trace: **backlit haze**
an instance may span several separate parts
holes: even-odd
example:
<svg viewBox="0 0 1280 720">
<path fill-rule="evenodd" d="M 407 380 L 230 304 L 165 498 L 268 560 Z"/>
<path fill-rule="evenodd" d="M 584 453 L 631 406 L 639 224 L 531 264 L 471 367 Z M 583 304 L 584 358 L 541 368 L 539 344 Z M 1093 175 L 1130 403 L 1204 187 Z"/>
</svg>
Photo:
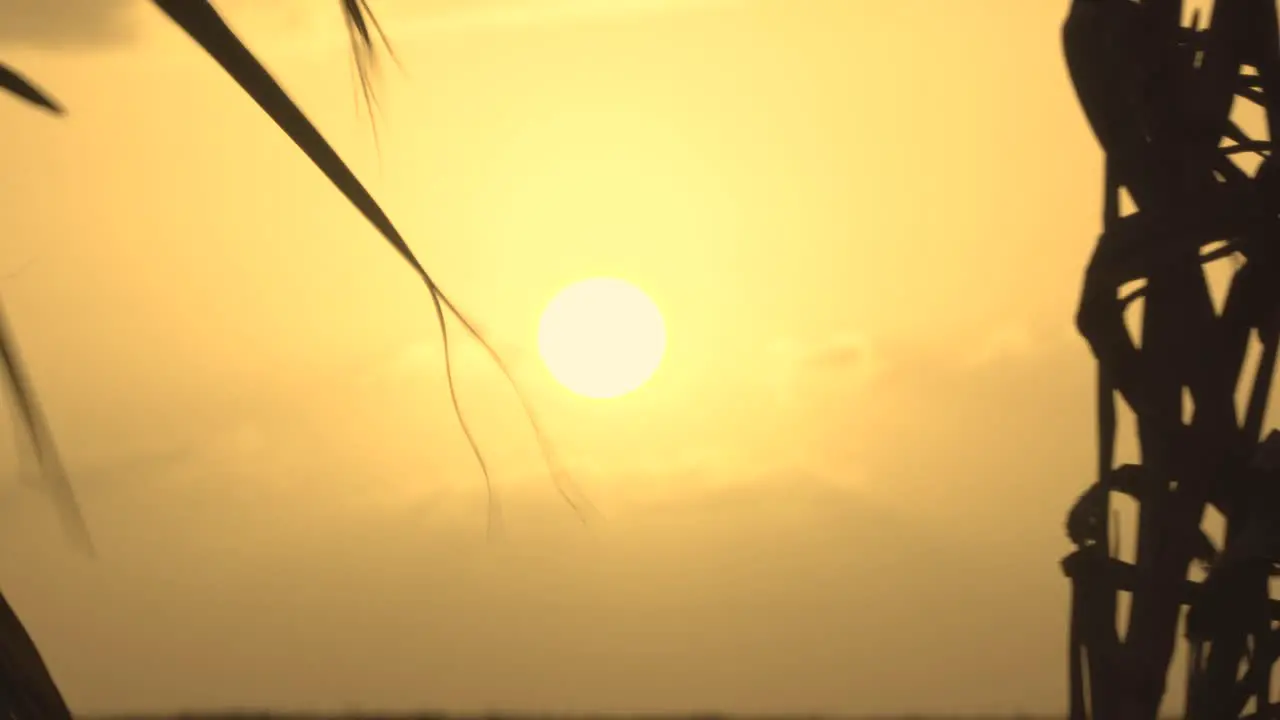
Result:
<svg viewBox="0 0 1280 720">
<path fill-rule="evenodd" d="M 1072 95 L 1058 41 L 1067 3 L 1023 0 L 384 0 L 372 2 L 403 66 L 383 65 L 376 146 L 357 93 L 337 2 L 226 0 L 216 5 L 364 179 L 443 287 L 506 356 L 580 493 L 595 504 L 584 525 L 558 494 L 515 396 L 484 355 L 453 326 L 461 405 L 492 468 L 503 520 L 488 539 L 485 484 L 449 405 L 440 340 L 426 291 L 397 257 L 222 71 L 147 2 L 95 0 L 39 3 L 0 0 L 0 53 L 69 107 L 61 121 L 12 100 L 0 103 L 0 290 L 102 556 L 87 560 L 63 539 L 51 504 L 21 483 L 12 432 L 0 427 L 0 585 L 30 629 L 72 707 L 83 712 L 224 707 L 786 712 L 1063 712 L 1067 693 L 1063 514 L 1093 476 L 1092 359 L 1071 326 L 1081 275 L 1101 222 L 1101 157 Z M 657 374 L 636 392 L 604 402 L 574 395 L 553 380 L 537 355 L 538 315 L 571 282 L 599 276 L 624 278 L 650 294 L 666 319 L 667 347 Z"/>
</svg>

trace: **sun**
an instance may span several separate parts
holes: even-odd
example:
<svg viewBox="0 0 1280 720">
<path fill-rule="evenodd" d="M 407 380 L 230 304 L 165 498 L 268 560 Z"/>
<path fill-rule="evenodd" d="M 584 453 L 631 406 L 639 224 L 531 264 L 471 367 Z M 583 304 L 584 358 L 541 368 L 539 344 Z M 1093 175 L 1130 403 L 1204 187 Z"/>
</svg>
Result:
<svg viewBox="0 0 1280 720">
<path fill-rule="evenodd" d="M 587 397 L 600 399 L 615 398 L 638 389 L 652 376 L 659 366 L 666 348 L 666 329 L 661 313 L 654 302 L 639 288 L 623 280 L 612 278 L 592 278 L 572 284 L 555 295 L 542 314 L 538 335 L 540 354 L 553 377 L 569 390 Z"/>
</svg>

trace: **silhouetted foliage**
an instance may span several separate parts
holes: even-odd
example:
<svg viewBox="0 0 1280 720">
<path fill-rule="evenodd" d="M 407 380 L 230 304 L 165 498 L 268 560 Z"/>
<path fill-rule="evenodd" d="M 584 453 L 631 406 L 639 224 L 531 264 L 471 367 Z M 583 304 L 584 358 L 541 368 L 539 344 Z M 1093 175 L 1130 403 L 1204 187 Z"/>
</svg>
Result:
<svg viewBox="0 0 1280 720">
<path fill-rule="evenodd" d="M 1064 55 L 1081 107 L 1106 157 L 1104 227 L 1085 274 L 1076 324 L 1097 359 L 1098 481 L 1081 496 L 1068 518 L 1068 535 L 1079 548 L 1062 562 L 1072 584 L 1070 667 L 1072 720 L 1154 720 L 1161 705 L 1183 605 L 1187 605 L 1186 640 L 1191 651 L 1185 717 L 1204 720 L 1239 717 L 1252 697 L 1260 717 L 1274 715 L 1269 681 L 1280 643 L 1271 623 L 1280 613 L 1266 586 L 1280 556 L 1280 465 L 1268 459 L 1280 442 L 1276 433 L 1260 444 L 1280 334 L 1280 188 L 1270 140 L 1253 139 L 1231 117 L 1236 102 L 1253 102 L 1266 110 L 1268 138 L 1280 137 L 1280 119 L 1272 102 L 1280 79 L 1279 27 L 1273 0 L 1216 0 L 1204 28 L 1197 12 L 1185 26 L 1183 0 L 1074 0 L 1063 28 Z M 1107 510 L 1115 493 L 1131 496 L 1140 506 L 1134 564 L 1122 562 L 1110 547 L 1120 529 Z M 1115 467 L 1117 395 L 1136 415 L 1142 462 Z M 1204 265 L 1230 255 L 1238 260 L 1224 304 L 1216 309 L 1205 278 Z M 1227 522 L 1224 547 L 1216 547 L 1201 527 L 1205 509 L 1213 507 Z M 1141 338 L 1132 338 L 1124 314 L 1133 303 L 1141 303 Z M 1130 617 L 1123 633 L 1117 630 L 1118 593 L 1131 593 Z M 1239 380 L 1250 380 L 1247 402 L 1237 417 L 1236 393 Z M 1208 568 L 1203 583 L 1186 579 L 1193 560 Z M 1252 337 L 1261 348 L 1250 377 L 1247 353 Z M 1137 210 L 1121 214 L 1121 192 L 1127 192 Z M 1184 418 L 1186 395 L 1194 402 L 1192 417 Z"/>
<path fill-rule="evenodd" d="M 567 493 L 567 481 L 525 397 L 516 384 L 505 362 L 467 317 L 463 315 L 433 279 L 373 197 L 316 128 L 236 34 L 228 27 L 209 0 L 153 0 L 153 4 L 199 44 L 280 128 L 383 237 L 427 287 L 441 334 L 451 404 L 489 488 L 491 530 L 500 516 L 487 465 L 461 411 L 455 387 L 446 316 L 446 310 L 480 344 L 508 380 L 531 423 L 544 458 L 563 498 L 581 515 L 578 503 Z M 0 307 L 0 362 L 44 479 L 68 531 L 79 546 L 92 553 L 91 537 L 57 452 L 57 448 Z M 13 718 L 54 720 L 70 716 L 34 646 L 6 604 L 0 610 L 0 716 L 7 701 Z M 373 84 L 380 44 L 391 55 L 383 33 L 366 0 L 340 0 L 341 8 L 350 36 L 359 85 L 372 119 L 376 106 Z M 0 64 L 0 88 L 47 111 L 63 115 L 63 107 L 18 73 Z"/>
</svg>

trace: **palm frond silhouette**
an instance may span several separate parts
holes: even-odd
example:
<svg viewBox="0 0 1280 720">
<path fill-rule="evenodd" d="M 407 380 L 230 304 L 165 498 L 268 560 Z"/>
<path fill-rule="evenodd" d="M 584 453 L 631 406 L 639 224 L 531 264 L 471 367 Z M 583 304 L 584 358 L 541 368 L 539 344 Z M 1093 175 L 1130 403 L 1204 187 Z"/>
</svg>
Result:
<svg viewBox="0 0 1280 720">
<path fill-rule="evenodd" d="M 569 478 L 556 459 L 527 399 L 505 361 L 475 325 L 453 303 L 427 271 L 381 207 L 309 119 L 216 11 L 208 0 L 153 0 L 157 6 L 207 52 L 242 88 L 382 236 L 427 286 L 442 339 L 447 381 L 453 410 L 483 474 L 489 495 L 491 524 L 499 516 L 490 471 L 462 411 L 458 399 L 449 343 L 446 310 L 482 348 L 510 385 L 532 426 L 541 452 L 562 497 L 584 521 L 580 502 L 568 493 Z M 385 44 L 385 37 L 365 0 L 342 0 L 341 4 L 360 72 L 360 82 L 366 97 L 372 102 L 373 94 L 371 69 L 377 52 L 375 36 Z"/>
<path fill-rule="evenodd" d="M 484 477 L 490 501 L 490 533 L 500 515 L 487 464 L 462 413 L 455 386 L 446 314 L 451 315 L 482 348 L 508 381 L 532 427 L 545 463 L 562 497 L 585 522 L 581 504 L 569 494 L 568 475 L 559 464 L 532 409 L 501 356 L 436 283 L 376 201 L 312 123 L 207 0 L 152 0 L 153 4 L 192 38 L 256 103 L 367 220 L 427 287 L 442 340 L 451 405 Z M 59 453 L 11 331 L 4 309 L 0 304 L 0 364 L 11 393 L 19 430 L 29 440 L 39 473 L 55 503 L 67 533 L 77 545 L 92 556 L 93 548 L 87 524 L 63 467 Z M 37 649 L 15 613 L 0 594 L 0 715 L 18 720 L 70 720 L 72 716 Z M 340 0 L 359 84 L 372 124 L 376 108 L 374 85 L 380 52 L 396 58 L 366 0 Z M 0 89 L 55 116 L 66 114 L 62 105 L 17 71 L 0 63 Z"/>
<path fill-rule="evenodd" d="M 530 405 L 504 360 L 472 321 L 459 310 L 424 267 L 394 224 L 361 182 L 295 102 L 230 27 L 209 0 L 152 0 L 154 5 L 193 39 L 254 101 L 366 219 L 427 287 L 442 340 L 451 405 L 486 482 L 490 505 L 490 530 L 500 515 L 488 465 L 463 414 L 457 392 L 446 316 L 451 315 L 482 348 L 510 385 L 532 427 L 544 461 L 561 496 L 583 521 L 583 501 L 570 494 L 571 481 L 556 457 Z M 68 533 L 75 543 L 92 555 L 91 537 L 26 370 L 0 306 L 0 360 L 26 435 L 30 440 L 43 479 L 55 501 Z M 376 105 L 375 83 L 378 59 L 382 52 L 396 59 L 383 31 L 366 0 L 339 0 L 357 71 L 359 87 L 373 122 Z M 66 113 L 59 103 L 18 72 L 0 64 L 0 87 L 25 101 L 59 116 Z"/>
</svg>

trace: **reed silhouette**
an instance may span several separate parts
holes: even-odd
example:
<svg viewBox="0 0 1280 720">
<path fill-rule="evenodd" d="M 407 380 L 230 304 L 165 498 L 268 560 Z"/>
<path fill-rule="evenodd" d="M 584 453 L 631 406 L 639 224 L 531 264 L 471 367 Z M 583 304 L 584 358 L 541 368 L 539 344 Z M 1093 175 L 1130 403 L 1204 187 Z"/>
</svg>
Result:
<svg viewBox="0 0 1280 720">
<path fill-rule="evenodd" d="M 1280 648 L 1279 605 L 1269 597 L 1268 582 L 1280 561 L 1280 433 L 1261 440 L 1280 334 L 1280 175 L 1273 161 L 1272 139 L 1279 137 L 1280 32 L 1274 0 L 1217 0 L 1207 17 L 1185 12 L 1183 0 L 1073 0 L 1061 32 L 1065 58 L 1080 105 L 1105 155 L 1103 230 L 1086 270 L 1076 322 L 1097 360 L 1098 477 L 1069 513 L 1066 532 L 1078 548 L 1062 562 L 1072 586 L 1070 637 L 1070 719 L 1155 720 L 1166 691 L 1166 678 L 1183 614 L 1190 657 L 1184 717 L 1200 720 L 1247 716 L 1275 717 L 1269 681 Z M 1113 545 L 1121 530 L 1108 505 L 1115 492 L 1134 498 L 1140 507 L 1133 564 L 1118 559 Z M 1141 462 L 1115 467 L 1118 398 L 1136 414 Z M 1216 309 L 1204 272 L 1206 264 L 1230 255 L 1238 260 L 1224 304 Z M 1253 102 L 1265 112 L 1267 138 L 1252 138 L 1233 118 L 1233 106 Z M 1227 523 L 1221 548 L 1201 529 L 1206 507 L 1216 508 Z M 1141 303 L 1141 337 L 1132 337 L 1124 319 L 1127 306 Z M 1131 608 L 1124 632 L 1117 630 L 1118 593 L 1131 593 Z M 1207 566 L 1203 582 L 1187 579 L 1193 561 Z M 1237 406 L 1237 386 L 1245 380 L 1250 389 L 1242 408 Z M 1251 343 L 1260 349 L 1256 366 L 1247 362 Z M 1122 192 L 1137 206 L 1123 213 Z M 1193 411 L 1186 417 L 1184 396 L 1192 399 Z"/>
<path fill-rule="evenodd" d="M 474 341 L 478 342 L 508 381 L 532 427 L 545 462 L 562 497 L 585 523 L 585 500 L 570 493 L 571 479 L 558 461 L 530 405 L 504 361 L 472 321 L 457 308 L 424 267 L 384 211 L 342 159 L 208 0 L 152 0 L 152 4 L 169 18 L 225 70 L 226 74 L 261 108 L 366 219 L 426 286 L 442 339 L 446 374 L 452 406 L 486 483 L 490 505 L 489 529 L 491 533 L 501 518 L 488 467 L 461 410 L 453 376 L 447 321 L 450 315 Z M 0 364 L 17 412 L 20 427 L 34 453 L 43 487 L 55 502 L 67 534 L 79 548 L 91 555 L 94 551 L 90 531 L 64 469 L 54 440 L 0 305 Z M 10 606 L 0 597 L 0 716 L 23 720 L 57 720 L 72 717 L 35 646 Z M 338 0 L 349 34 L 359 87 L 373 123 L 376 113 L 374 82 L 381 52 L 395 58 L 366 0 Z M 0 87 L 29 104 L 56 115 L 66 114 L 65 107 L 21 73 L 0 62 Z"/>
</svg>

